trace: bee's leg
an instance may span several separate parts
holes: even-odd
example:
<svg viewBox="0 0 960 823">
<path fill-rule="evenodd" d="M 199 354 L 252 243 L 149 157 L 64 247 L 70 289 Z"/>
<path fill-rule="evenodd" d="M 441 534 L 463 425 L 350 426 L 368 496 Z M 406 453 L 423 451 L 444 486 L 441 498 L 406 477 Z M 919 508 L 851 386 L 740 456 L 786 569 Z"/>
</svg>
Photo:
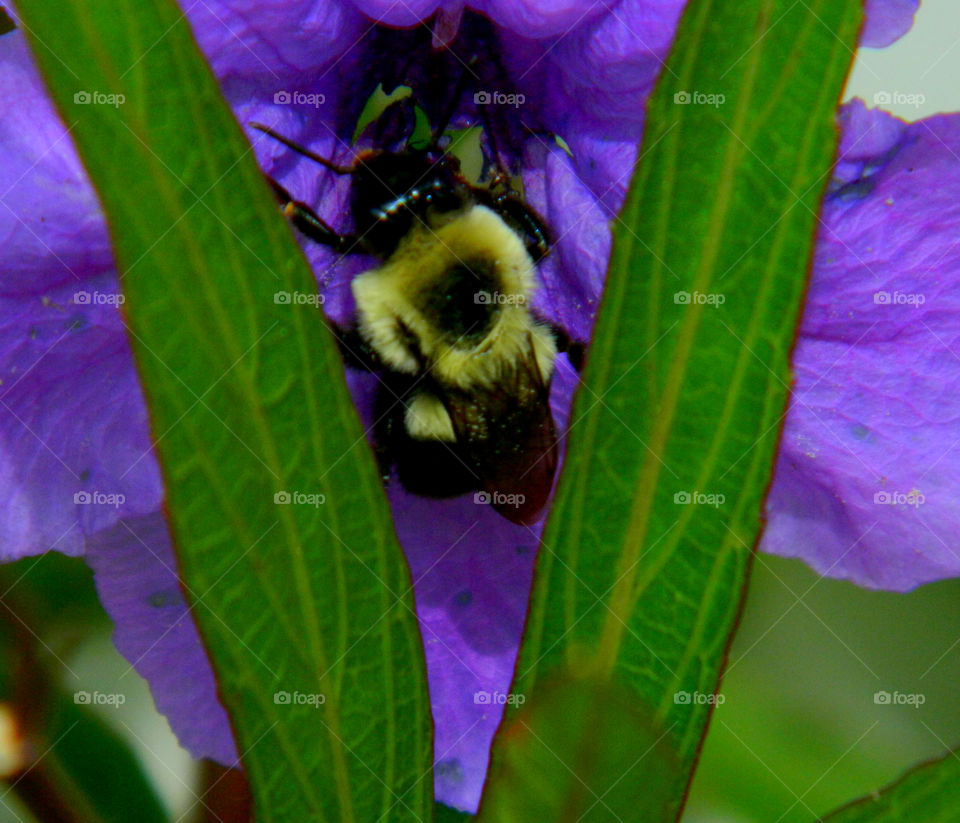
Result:
<svg viewBox="0 0 960 823">
<path fill-rule="evenodd" d="M 287 190 L 281 185 L 271 178 L 267 177 L 276 197 L 282 208 L 284 214 L 299 231 L 314 241 L 327 246 L 342 254 L 355 250 L 360 241 L 358 237 L 337 233 L 305 203 L 294 200 Z"/>
<path fill-rule="evenodd" d="M 570 363 L 579 374 L 582 370 L 586 355 L 587 344 L 583 342 L 573 340 L 567 333 L 567 332 L 558 326 L 551 326 L 551 330 L 554 336 L 558 353 L 566 353 Z"/>
<path fill-rule="evenodd" d="M 505 192 L 493 196 L 492 203 L 495 210 L 510 224 L 516 227 L 523 236 L 528 252 L 535 263 L 539 262 L 550 250 L 550 238 L 548 229 L 540 217 L 522 199 L 512 192 Z"/>
<path fill-rule="evenodd" d="M 363 337 L 355 326 L 347 327 L 339 326 L 328 319 L 326 323 L 335 337 L 342 357 L 346 366 L 360 371 L 375 372 L 383 369 L 383 365 L 375 351 Z"/>
<path fill-rule="evenodd" d="M 405 396 L 403 382 L 388 372 L 383 372 L 374 397 L 374 415 L 375 421 L 373 425 L 374 445 L 374 453 L 382 481 L 386 487 L 390 484 L 394 467 L 397 461 L 398 445 L 402 443 L 404 430 Z"/>
</svg>

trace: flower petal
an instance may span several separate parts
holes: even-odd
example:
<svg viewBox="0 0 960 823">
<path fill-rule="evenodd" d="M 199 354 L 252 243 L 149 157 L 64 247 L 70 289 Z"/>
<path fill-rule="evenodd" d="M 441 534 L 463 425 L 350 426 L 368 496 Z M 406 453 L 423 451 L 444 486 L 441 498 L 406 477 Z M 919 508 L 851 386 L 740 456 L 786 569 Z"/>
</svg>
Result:
<svg viewBox="0 0 960 823">
<path fill-rule="evenodd" d="M 84 283 L 89 290 L 55 289 L 42 296 L 0 299 L 3 320 L 0 332 L 4 373 L 0 399 L 0 469 L 14 504 L 0 508 L 0 528 L 3 534 L 3 559 L 12 559 L 54 548 L 74 555 L 82 550 L 84 536 L 112 526 L 121 517 L 158 511 L 163 499 L 162 484 L 148 433 L 147 415 L 127 342 L 115 306 L 76 305 L 78 298 L 115 297 L 116 283 L 111 275 Z"/>
<path fill-rule="evenodd" d="M 369 23 L 350 3 L 327 0 L 288 0 L 281 5 L 270 6 L 256 0 L 203 0 L 204 2 L 183 4 L 195 37 L 219 79 L 224 83 L 229 97 L 233 78 L 239 76 L 255 83 L 277 83 L 310 73 L 312 87 L 326 73 L 331 71 Z"/>
<path fill-rule="evenodd" d="M 353 0 L 356 7 L 372 20 L 391 26 L 400 27 L 406 27 L 413 26 L 427 19 L 441 4 L 440 0 Z"/>
<path fill-rule="evenodd" d="M 865 20 L 860 39 L 860 46 L 879 48 L 888 46 L 904 35 L 912 27 L 914 15 L 919 5 L 919 0 L 867 0 L 865 7 Z"/>
<path fill-rule="evenodd" d="M 869 112 L 856 100 L 842 112 L 845 179 L 834 189 L 825 206 L 808 301 L 795 354 L 796 384 L 784 431 L 775 478 L 767 504 L 768 523 L 761 550 L 804 559 L 820 572 L 870 587 L 902 591 L 930 581 L 960 575 L 960 552 L 954 540 L 960 525 L 960 339 L 960 251 L 955 238 L 960 219 L 960 116 L 948 114 L 906 125 L 881 112 Z M 863 148 L 868 146 L 878 153 L 870 159 Z M 860 176 L 849 177 L 858 164 Z"/>
<path fill-rule="evenodd" d="M 486 14 L 501 28 L 536 39 L 559 37 L 561 41 L 584 22 L 609 11 L 609 7 L 602 3 L 588 2 L 583 0 L 478 0 L 470 4 L 471 8 Z"/>
<path fill-rule="evenodd" d="M 543 522 L 530 528 L 514 525 L 488 507 L 476 504 L 471 496 L 451 501 L 433 501 L 417 498 L 392 487 L 390 497 L 398 535 L 410 563 L 415 587 L 416 605 L 424 641 L 435 730 L 435 784 L 438 801 L 471 812 L 477 808 L 488 765 L 490 744 L 503 714 L 524 623 L 534 563 Z M 566 428 L 570 402 L 578 378 L 564 358 L 559 359 L 550 399 L 560 431 Z"/>
<path fill-rule="evenodd" d="M 175 559 L 166 522 L 160 513 L 124 520 L 88 542 L 86 558 L 94 571 L 94 577 L 100 599 L 114 623 L 114 642 L 117 648 L 148 682 L 158 709 L 166 716 L 180 743 L 196 757 L 209 757 L 227 765 L 237 765 L 237 752 L 227 715 L 218 699 L 213 672 L 188 607 L 179 588 Z"/>
<path fill-rule="evenodd" d="M 112 269 L 112 255 L 102 213 L 95 195 L 84 173 L 65 126 L 52 107 L 21 32 L 16 30 L 0 38 L 0 143 L 5 149 L 0 171 L 0 236 L 3 242 L 3 265 L 0 296 L 42 295 L 46 289 L 66 284 L 77 287 L 85 277 Z"/>
<path fill-rule="evenodd" d="M 3 238 L 3 276 L 0 289 L 0 473 L 11 504 L 0 509 L 1 558 L 10 559 L 55 548 L 74 555 L 82 551 L 83 536 L 111 526 L 121 517 L 157 511 L 162 501 L 162 483 L 150 447 L 146 412 L 117 305 L 118 291 L 104 220 L 66 131 L 47 100 L 20 31 L 0 37 L 0 96 L 5 114 L 0 120 L 0 136 L 6 157 L 0 171 L 0 234 Z"/>
</svg>

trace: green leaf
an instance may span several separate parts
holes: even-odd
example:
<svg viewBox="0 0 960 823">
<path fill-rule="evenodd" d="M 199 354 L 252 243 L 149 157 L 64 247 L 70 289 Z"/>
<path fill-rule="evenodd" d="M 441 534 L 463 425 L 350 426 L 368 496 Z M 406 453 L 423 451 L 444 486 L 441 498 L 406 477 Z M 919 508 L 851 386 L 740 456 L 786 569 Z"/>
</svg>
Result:
<svg viewBox="0 0 960 823">
<path fill-rule="evenodd" d="M 355 144 L 365 130 L 367 126 L 376 121 L 387 109 L 391 105 L 407 98 L 412 94 L 412 89 L 408 86 L 397 86 L 389 95 L 384 92 L 382 84 L 378 84 L 376 88 L 364 105 L 355 127 L 351 142 Z"/>
<path fill-rule="evenodd" d="M 960 806 L 957 801 L 960 796 L 960 756 L 955 752 L 950 752 L 940 759 L 920 765 L 908 772 L 896 782 L 833 813 L 824 818 L 825 823 L 958 823 L 960 819 Z"/>
<path fill-rule="evenodd" d="M 435 806 L 434 823 L 464 823 L 476 819 L 471 815 L 457 810 L 440 803 L 436 803 Z"/>
<path fill-rule="evenodd" d="M 75 703 L 71 695 L 61 693 L 55 703 L 44 740 L 34 742 L 43 746 L 39 751 L 48 753 L 30 771 L 30 775 L 41 776 L 49 783 L 50 792 L 69 804 L 77 819 L 93 823 L 127 823 L 132 820 L 144 823 L 162 823 L 170 819 L 143 771 L 139 761 L 125 742 L 91 711 Z M 18 786 L 22 795 L 24 786 L 21 782 Z"/>
<path fill-rule="evenodd" d="M 96 595 L 92 572 L 82 559 L 51 552 L 0 566 L 0 588 L 4 609 L 0 610 L 0 697 L 4 717 L 14 724 L 28 762 L 8 777 L 10 791 L 41 819 L 74 820 L 90 823 L 125 823 L 130 820 L 160 823 L 168 818 L 136 755 L 130 749 L 127 742 L 84 705 L 78 705 L 74 679 L 66 685 L 63 659 L 82 641 L 110 626 Z M 6 745 L 5 753 L 8 760 L 19 747 Z"/>
<path fill-rule="evenodd" d="M 478 819 L 482 823 L 527 823 L 531 821 L 552 821 L 556 823 L 603 823 L 610 821 L 665 822 L 670 790 L 676 781 L 676 761 L 665 735 L 652 730 L 648 716 L 637 708 L 629 692 L 606 683 L 571 679 L 542 690 L 537 700 L 526 711 L 518 711 L 503 728 L 501 756 L 491 771 Z"/>
<path fill-rule="evenodd" d="M 216 673 L 220 695 L 231 716 L 260 821 L 392 821 L 425 819 L 432 807 L 430 719 L 422 649 L 413 608 L 410 575 L 395 537 L 378 473 L 345 385 L 342 363 L 315 303 L 316 282 L 279 213 L 244 138 L 191 38 L 188 23 L 172 0 L 25 0 L 19 5 L 39 63 L 105 207 L 124 291 L 128 328 L 150 411 L 184 586 Z"/>
<path fill-rule="evenodd" d="M 14 630 L 20 625 L 14 614 L 25 618 L 28 613 L 30 628 L 44 638 L 44 642 L 60 647 L 85 638 L 94 631 L 108 629 L 110 624 L 96 593 L 92 571 L 82 558 L 68 557 L 54 550 L 39 556 L 24 558 L 15 562 L 0 564 L 0 592 L 4 592 L 2 600 L 9 608 L 0 610 L 0 618 Z"/>
<path fill-rule="evenodd" d="M 624 209 L 614 227 L 614 243 L 607 283 L 584 376 L 573 410 L 568 454 L 540 551 L 532 601 L 513 690 L 536 703 L 542 677 L 562 669 L 627 684 L 670 738 L 682 765 L 672 789 L 672 814 L 677 814 L 702 739 L 730 637 L 740 608 L 751 551 L 760 533 L 762 503 L 770 478 L 791 379 L 789 361 L 811 256 L 819 203 L 827 182 L 836 142 L 834 116 L 858 32 L 860 2 L 769 0 L 693 0 L 686 8 L 673 50 L 649 105 L 642 151 Z M 507 757 L 502 734 L 494 744 L 494 765 Z"/>
<path fill-rule="evenodd" d="M 467 180 L 474 184 L 480 184 L 483 173 L 484 158 L 482 144 L 483 128 L 475 126 L 471 126 L 461 129 L 451 129 L 444 132 L 451 139 L 446 151 L 459 160 L 461 172 Z"/>
<path fill-rule="evenodd" d="M 431 143 L 433 139 L 433 134 L 427 113 L 418 105 L 414 107 L 414 126 L 406 145 L 415 150 L 425 150 Z"/>
</svg>

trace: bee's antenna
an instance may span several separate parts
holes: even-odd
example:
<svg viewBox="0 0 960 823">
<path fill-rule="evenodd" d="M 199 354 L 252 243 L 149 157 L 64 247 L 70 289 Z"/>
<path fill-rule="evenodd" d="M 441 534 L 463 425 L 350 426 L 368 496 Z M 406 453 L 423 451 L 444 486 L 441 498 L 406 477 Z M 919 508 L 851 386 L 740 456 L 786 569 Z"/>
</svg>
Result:
<svg viewBox="0 0 960 823">
<path fill-rule="evenodd" d="M 248 125 L 268 135 L 289 148 L 293 151 L 317 163 L 331 171 L 337 174 L 349 174 L 355 171 L 354 166 L 340 166 L 325 158 L 297 144 L 268 127 L 259 123 L 251 122 Z"/>
</svg>

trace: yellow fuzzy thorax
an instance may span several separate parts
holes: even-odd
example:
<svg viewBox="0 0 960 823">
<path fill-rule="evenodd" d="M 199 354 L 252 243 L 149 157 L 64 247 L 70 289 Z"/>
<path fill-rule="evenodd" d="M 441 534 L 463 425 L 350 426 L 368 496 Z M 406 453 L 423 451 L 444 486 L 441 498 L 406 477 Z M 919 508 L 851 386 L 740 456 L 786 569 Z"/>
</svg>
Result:
<svg viewBox="0 0 960 823">
<path fill-rule="evenodd" d="M 407 343 L 401 325 L 415 338 L 425 364 L 439 383 L 464 388 L 496 385 L 521 357 L 534 357 L 545 385 L 550 380 L 557 347 L 549 330 L 535 321 L 529 310 L 536 286 L 534 265 L 520 237 L 495 212 L 483 206 L 475 205 L 429 226 L 417 225 L 383 264 L 352 279 L 352 289 L 357 305 L 359 330 L 389 369 L 415 375 L 423 369 Z M 424 312 L 423 296 L 441 285 L 445 274 L 466 261 L 482 260 L 493 270 L 497 293 L 484 293 L 498 308 L 493 326 L 481 340 L 471 342 L 462 339 L 452 343 L 442 329 L 437 329 Z"/>
</svg>

